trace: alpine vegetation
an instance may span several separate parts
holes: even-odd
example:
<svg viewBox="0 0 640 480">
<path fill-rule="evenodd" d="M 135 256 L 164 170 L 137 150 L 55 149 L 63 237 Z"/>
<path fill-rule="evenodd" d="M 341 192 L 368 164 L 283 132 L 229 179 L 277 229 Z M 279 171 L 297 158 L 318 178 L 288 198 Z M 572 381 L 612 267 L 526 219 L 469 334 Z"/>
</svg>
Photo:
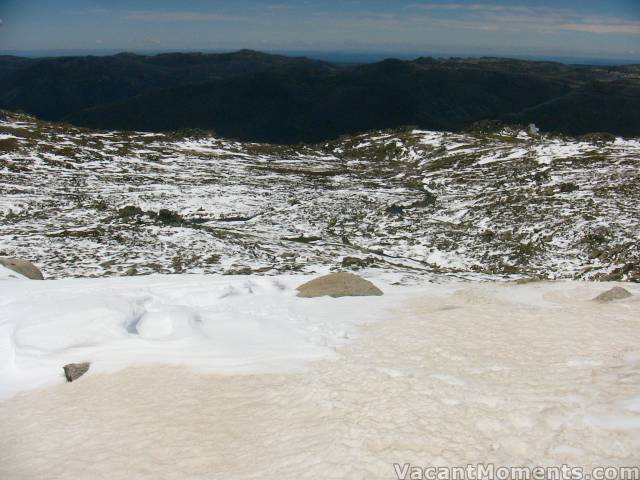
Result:
<svg viewBox="0 0 640 480">
<path fill-rule="evenodd" d="M 640 281 L 640 252 L 637 207 L 640 201 L 640 140 L 601 134 L 576 138 L 538 132 L 536 128 L 483 122 L 460 134 L 404 128 L 353 135 L 320 144 L 287 146 L 230 141 L 203 131 L 182 131 L 168 134 L 90 130 L 40 121 L 25 115 L 4 113 L 0 124 L 0 256 L 26 258 L 38 265 L 47 278 L 178 273 L 267 274 L 315 272 L 322 268 L 355 270 L 370 269 L 402 273 L 406 277 L 437 275 L 482 279 L 527 278 Z"/>
</svg>

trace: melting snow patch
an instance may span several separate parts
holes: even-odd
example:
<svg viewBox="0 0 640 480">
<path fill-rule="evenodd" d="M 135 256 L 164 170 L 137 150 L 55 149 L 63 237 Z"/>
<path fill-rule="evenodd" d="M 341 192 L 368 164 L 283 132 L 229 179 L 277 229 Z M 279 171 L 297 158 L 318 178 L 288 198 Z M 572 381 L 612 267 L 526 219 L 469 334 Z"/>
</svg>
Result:
<svg viewBox="0 0 640 480">
<path fill-rule="evenodd" d="M 256 372 L 300 369 L 308 361 L 332 356 L 336 347 L 355 337 L 355 327 L 360 323 L 377 319 L 401 295 L 399 287 L 383 286 L 385 297 L 300 299 L 295 297 L 295 288 L 309 279 L 299 276 L 261 277 L 257 278 L 225 276 L 156 276 L 129 278 L 63 280 L 43 282 L 17 281 L 13 272 L 0 268 L 2 283 L 0 323 L 0 397 L 22 390 L 63 381 L 61 366 L 68 363 L 92 362 L 91 373 L 116 369 L 135 364 L 162 364 L 185 365 L 221 372 Z"/>
</svg>

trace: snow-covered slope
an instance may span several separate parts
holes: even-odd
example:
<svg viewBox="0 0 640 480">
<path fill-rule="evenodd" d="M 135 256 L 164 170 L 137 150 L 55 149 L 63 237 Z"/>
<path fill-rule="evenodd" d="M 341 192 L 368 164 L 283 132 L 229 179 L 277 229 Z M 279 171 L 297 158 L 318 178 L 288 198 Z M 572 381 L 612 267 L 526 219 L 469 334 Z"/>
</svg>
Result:
<svg viewBox="0 0 640 480">
<path fill-rule="evenodd" d="M 334 356 L 336 347 L 347 342 L 356 335 L 356 326 L 386 317 L 390 307 L 399 305 L 415 292 L 415 288 L 388 285 L 394 276 L 376 280 L 385 290 L 385 297 L 344 298 L 337 301 L 331 298 L 297 299 L 295 288 L 310 279 L 300 275 L 260 276 L 182 275 L 95 279 L 71 279 L 41 282 L 16 279 L 3 279 L 0 269 L 0 399 L 21 390 L 65 381 L 60 368 L 67 363 L 92 362 L 92 372 L 109 371 L 131 365 L 150 364 L 183 365 L 210 371 L 227 373 L 297 371 L 310 361 Z M 446 291 L 448 287 L 431 285 L 421 292 Z"/>
<path fill-rule="evenodd" d="M 489 130 L 458 134 L 403 130 L 356 135 L 323 145 L 291 147 L 237 143 L 194 132 L 167 135 L 87 131 L 9 113 L 0 124 L 0 254 L 32 259 L 52 281 L 31 281 L 0 267 L 0 462 L 1 478 L 130 478 L 132 470 L 142 478 L 210 478 L 212 473 L 234 478 L 391 478 L 393 462 L 459 466 L 481 460 L 502 465 L 637 465 L 639 461 L 639 285 L 626 284 L 633 296 L 609 304 L 591 301 L 612 284 L 579 282 L 470 283 L 459 278 L 494 279 L 530 277 L 639 280 L 640 141 L 595 136 L 585 139 L 530 135 L 518 129 Z M 385 293 L 384 297 L 301 299 L 294 289 L 310 277 L 302 274 L 337 268 L 361 268 Z M 77 382 L 66 385 L 61 368 L 65 363 L 89 361 L 92 369 Z"/>
<path fill-rule="evenodd" d="M 0 402 L 0 476 L 3 480 L 152 479 L 396 479 L 393 464 L 423 466 L 464 466 L 478 463 L 511 466 L 570 466 L 583 467 L 640 466 L 640 285 L 625 284 L 635 296 L 608 304 L 591 300 L 612 285 L 596 282 L 535 282 L 526 284 L 462 282 L 441 286 L 429 284 L 404 297 L 410 286 L 391 287 L 374 279 L 387 293 L 383 298 L 300 299 L 273 286 L 276 279 L 287 286 L 293 279 L 251 278 L 253 294 L 249 293 L 247 277 L 173 276 L 132 279 L 82 279 L 35 282 L 9 280 L 15 321 L 16 360 L 22 374 L 50 369 L 49 388 L 23 392 Z M 175 332 L 128 333 L 118 319 L 132 318 L 145 310 L 141 322 L 159 318 L 173 304 Z M 59 363 L 67 359 L 96 360 L 87 374 L 71 384 L 65 383 Z M 198 369 L 161 365 L 146 365 L 104 374 L 105 365 L 143 363 L 165 351 L 165 363 L 195 365 Z M 269 374 L 230 374 L 230 361 L 257 372 L 256 358 L 281 360 Z M 382 319 L 359 328 L 357 339 L 346 344 L 337 331 L 351 332 L 350 316 Z M 330 352 L 338 345 L 337 359 L 305 363 L 313 356 Z M 236 289 L 238 295 L 221 298 L 224 282 Z M 181 328 L 197 314 L 203 321 L 195 328 Z M 289 371 L 306 363 L 305 371 Z M 0 385 L 12 385 L 3 376 Z"/>
<path fill-rule="evenodd" d="M 197 131 L 164 135 L 156 134 L 88 131 L 8 113 L 0 125 L 0 254 L 28 257 L 42 267 L 47 277 L 130 275 L 152 273 L 278 273 L 315 271 L 319 268 L 373 266 L 410 274 L 440 273 L 482 278 L 511 275 L 556 278 L 599 278 L 637 281 L 640 277 L 640 249 L 638 243 L 640 184 L 640 140 L 595 136 L 585 139 L 530 135 L 522 131 L 508 129 L 461 134 L 407 130 L 379 132 L 345 138 L 325 145 L 290 147 L 239 143 L 215 138 Z"/>
</svg>

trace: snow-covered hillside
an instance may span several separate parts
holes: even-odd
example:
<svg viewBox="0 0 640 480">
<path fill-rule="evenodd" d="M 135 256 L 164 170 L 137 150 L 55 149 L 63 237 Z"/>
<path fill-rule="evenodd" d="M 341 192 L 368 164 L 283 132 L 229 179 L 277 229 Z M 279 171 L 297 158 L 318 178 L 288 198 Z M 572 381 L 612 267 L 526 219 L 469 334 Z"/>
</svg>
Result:
<svg viewBox="0 0 640 480">
<path fill-rule="evenodd" d="M 480 461 L 500 465 L 640 465 L 640 285 L 597 282 L 528 281 L 534 278 L 639 281 L 640 141 L 596 135 L 580 139 L 485 127 L 459 134 L 404 129 L 351 136 L 324 145 L 292 147 L 237 143 L 194 131 L 170 134 L 95 132 L 6 113 L 0 124 L 0 256 L 24 257 L 36 263 L 52 281 L 29 280 L 0 265 L 0 477 L 9 479 L 148 478 L 396 478 L 392 464 L 463 465 Z M 336 269 L 357 269 L 385 293 L 381 297 L 297 298 L 296 288 L 311 278 Z M 74 383 L 65 382 L 64 364 L 90 362 L 88 373 Z M 614 302 L 594 301 L 605 289 L 626 287 Z M 512 278 L 518 282 L 467 282 Z"/>
<path fill-rule="evenodd" d="M 0 255 L 26 257 L 40 265 L 47 277 L 134 275 L 158 272 L 221 273 L 225 274 L 311 272 L 323 267 L 376 267 L 411 274 L 444 273 L 463 277 L 492 278 L 504 276 L 640 280 L 640 250 L 638 239 L 640 188 L 640 141 L 594 136 L 580 140 L 507 129 L 461 134 L 405 130 L 378 132 L 345 138 L 325 145 L 290 147 L 240 143 L 215 138 L 198 131 L 165 135 L 142 133 L 96 132 L 37 121 L 24 115 L 6 114 L 0 125 Z"/>
</svg>

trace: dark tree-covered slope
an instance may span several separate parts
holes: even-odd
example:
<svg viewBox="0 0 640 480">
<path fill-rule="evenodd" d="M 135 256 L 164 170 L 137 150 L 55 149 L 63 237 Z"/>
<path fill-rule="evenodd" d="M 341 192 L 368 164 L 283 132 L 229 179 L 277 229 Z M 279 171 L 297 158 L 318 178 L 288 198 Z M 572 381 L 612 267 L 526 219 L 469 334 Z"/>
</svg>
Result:
<svg viewBox="0 0 640 480">
<path fill-rule="evenodd" d="M 283 143 L 314 142 L 373 129 L 413 125 L 428 129 L 459 130 L 478 120 L 496 119 L 519 123 L 532 122 L 544 129 L 574 134 L 605 132 L 622 135 L 640 135 L 640 68 L 636 66 L 614 67 L 591 67 L 492 58 L 440 60 L 424 57 L 413 61 L 388 60 L 368 65 L 336 65 L 307 59 L 278 56 L 246 50 L 228 54 L 166 54 L 154 56 L 123 54 L 107 57 L 79 57 L 32 60 L 0 56 L 0 108 L 22 110 L 48 120 L 63 120 L 79 125 L 97 128 L 163 131 L 191 128 L 211 129 L 224 136 L 245 140 Z"/>
</svg>

